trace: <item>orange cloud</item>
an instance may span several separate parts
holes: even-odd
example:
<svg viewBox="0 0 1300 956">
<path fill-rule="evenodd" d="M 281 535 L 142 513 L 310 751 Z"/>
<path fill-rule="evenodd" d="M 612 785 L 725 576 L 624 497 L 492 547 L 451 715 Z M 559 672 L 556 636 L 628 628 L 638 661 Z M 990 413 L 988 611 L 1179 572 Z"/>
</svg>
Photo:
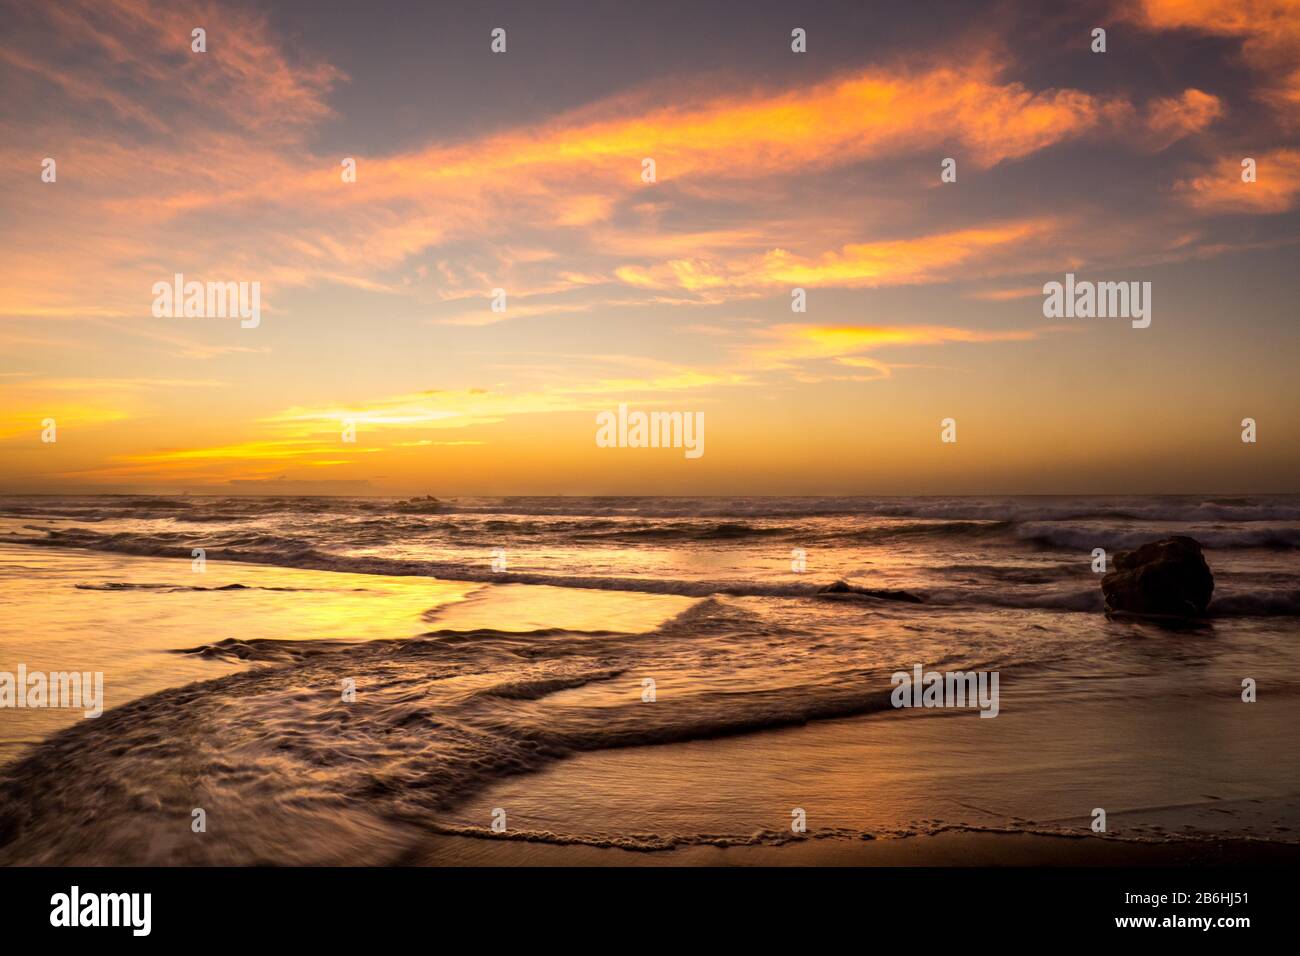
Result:
<svg viewBox="0 0 1300 956">
<path fill-rule="evenodd" d="M 1225 3 L 1220 0 L 1144 0 L 1136 7 L 1120 6 L 1121 14 L 1129 16 L 1148 29 L 1159 30 L 1186 29 L 1210 35 L 1241 38 L 1244 61 L 1261 75 L 1263 97 L 1272 102 L 1293 120 L 1300 119 L 1300 2 L 1296 0 L 1235 0 Z"/>
<path fill-rule="evenodd" d="M 1024 286 L 1020 287 L 992 289 L 972 292 L 967 294 L 967 298 L 985 301 L 1001 302 L 1042 295 L 1042 289 L 1038 286 Z"/>
<path fill-rule="evenodd" d="M 1121 104 L 1072 90 L 1031 91 L 1017 83 L 1000 83 L 996 70 L 985 63 L 913 73 L 867 70 L 793 92 L 722 98 L 694 106 L 652 109 L 635 117 L 588 120 L 564 117 L 535 130 L 505 133 L 461 147 L 439 148 L 381 163 L 376 172 L 385 187 L 414 176 L 431 186 L 449 182 L 498 181 L 502 172 L 530 169 L 544 176 L 547 171 L 598 170 L 629 188 L 640 187 L 641 158 L 654 157 L 661 180 L 708 176 L 730 179 L 770 175 L 860 161 L 905 149 L 928 148 L 955 140 L 964 145 L 971 160 L 982 167 L 1025 155 L 1093 128 Z M 597 206 L 600 198 L 587 194 L 583 206 Z M 608 113 L 622 104 L 615 102 L 595 110 Z"/>
<path fill-rule="evenodd" d="M 871 287 L 952 279 L 954 268 L 1005 254 L 1008 249 L 1049 233 L 1054 224 L 1047 220 L 1035 220 L 959 230 L 907 239 L 850 244 L 816 258 L 799 257 L 783 249 L 775 249 L 758 256 L 721 263 L 702 258 L 673 259 L 654 269 L 627 267 L 619 271 L 619 277 L 630 284 L 650 288 L 676 286 L 693 292 L 720 288 L 751 289 L 778 286 L 816 286 Z"/>
<path fill-rule="evenodd" d="M 772 343 L 754 346 L 749 353 L 757 362 L 773 367 L 781 367 L 793 362 L 816 360 L 834 360 L 846 365 L 882 368 L 884 364 L 873 360 L 864 361 L 856 356 L 882 348 L 905 346 L 934 346 L 953 343 L 981 343 L 1026 341 L 1038 338 L 1046 329 L 980 330 L 953 327 L 931 326 L 824 326 L 782 325 L 766 330 L 764 334 Z"/>
<path fill-rule="evenodd" d="M 279 138 L 292 131 L 295 135 L 332 114 L 324 98 L 331 88 L 346 77 L 328 63 L 300 59 L 291 63 L 282 48 L 270 39 L 267 18 L 255 11 L 147 0 L 69 0 L 40 10 L 54 29 L 42 32 L 42 47 L 57 46 L 43 51 L 44 57 L 24 54 L 10 46 L 0 51 L 0 58 L 57 86 L 73 98 L 105 105 L 120 117 L 168 135 L 173 127 L 147 99 L 120 95 L 100 80 L 101 72 L 111 69 L 117 81 L 127 80 L 131 88 L 165 94 L 161 100 L 168 107 L 201 101 L 209 124 L 218 119 L 241 128 L 272 132 Z M 208 33 L 208 51 L 198 56 L 190 52 L 191 31 L 201 24 Z M 73 52 L 86 70 L 70 69 L 66 56 Z"/>
<path fill-rule="evenodd" d="M 1300 196 L 1300 149 L 1282 149 L 1268 152 L 1252 158 L 1256 159 L 1256 182 L 1242 182 L 1242 157 L 1223 157 L 1206 171 L 1177 185 L 1175 190 L 1191 207 L 1208 212 L 1235 212 L 1265 214 L 1285 212 L 1295 207 Z"/>
<path fill-rule="evenodd" d="M 1150 148 L 1159 151 L 1188 136 L 1202 131 L 1223 114 L 1223 105 L 1218 97 L 1196 89 L 1188 89 L 1178 98 L 1159 98 L 1148 104 L 1147 134 Z"/>
<path fill-rule="evenodd" d="M 396 268 L 425 249 L 510 229 L 567 229 L 569 237 L 602 252 L 635 249 L 637 255 L 672 255 L 674 251 L 763 242 L 763 230 L 668 234 L 636 227 L 633 235 L 604 225 L 619 205 L 649 191 L 640 179 L 642 158 L 654 158 L 661 184 L 679 184 L 693 192 L 721 194 L 732 184 L 767 177 L 802 174 L 913 151 L 953 147 L 976 169 L 1024 156 L 1130 114 L 1128 103 L 1071 90 L 1034 91 L 999 79 L 997 70 L 983 62 L 960 67 L 917 71 L 864 70 L 802 89 L 716 98 L 688 106 L 658 107 L 620 97 L 534 127 L 519 128 L 450 147 L 438 145 L 391 157 L 359 157 L 357 188 L 341 186 L 334 161 L 299 156 L 295 166 L 273 158 L 259 174 L 159 197 L 150 208 L 163 217 L 210 207 L 261 208 L 268 203 L 317 210 L 310 237 L 277 238 L 271 258 L 297 251 L 302 281 L 327 269 L 343 274 L 361 263 L 371 269 Z M 441 276 L 450 287 L 480 291 L 494 279 L 458 266 Z M 668 267 L 681 273 L 678 286 L 700 288 L 715 284 L 706 276 L 690 276 L 691 264 L 679 260 Z M 635 271 L 612 276 L 642 286 Z M 577 287 L 570 282 L 554 284 L 551 290 Z M 400 203 L 402 216 L 387 210 Z"/>
<path fill-rule="evenodd" d="M 605 99 L 583 109 L 450 145 L 441 143 L 392 155 L 358 156 L 358 182 L 342 183 L 338 156 L 321 156 L 311 149 L 310 129 L 332 114 L 326 97 L 345 77 L 331 65 L 294 54 L 272 38 L 266 18 L 213 11 L 208 54 L 187 53 L 193 11 L 135 0 L 36 7 L 26 17 L 52 19 L 62 39 L 50 47 L 7 45 L 0 63 L 4 82 L 53 83 L 61 93 L 54 106 L 102 106 L 119 129 L 80 128 L 59 108 L 0 128 L 0 161 L 18 169 L 51 140 L 59 141 L 60 184 L 13 195 L 14 228 L 5 249 L 14 278 L 0 297 L 0 315 L 100 316 L 131 335 L 148 326 L 161 342 L 192 358 L 251 349 L 245 341 L 204 329 L 205 341 L 186 340 L 148 318 L 148 288 L 173 272 L 261 281 L 268 311 L 285 288 L 329 283 L 405 296 L 432 307 L 502 286 L 512 291 L 510 318 L 560 314 L 578 308 L 526 302 L 526 297 L 617 284 L 651 302 L 666 289 L 684 290 L 700 301 L 723 301 L 780 283 L 867 285 L 945 279 L 954 265 L 980 262 L 982 248 L 1011 245 L 995 225 L 920 241 L 853 242 L 842 197 L 815 194 L 805 216 L 829 223 L 827 248 L 798 255 L 780 246 L 788 226 L 767 202 L 746 202 L 743 225 L 709 230 L 658 223 L 663 208 L 685 200 L 772 195 L 766 181 L 899 157 L 955 155 L 965 171 L 1023 158 L 1053 145 L 1133 123 L 1137 112 L 1127 98 L 1068 89 L 1035 90 L 1004 78 L 1002 65 L 984 57 L 939 67 L 871 67 L 791 88 L 696 96 L 670 104 L 659 86 Z M 1215 97 L 1193 90 L 1151 106 L 1150 136 L 1162 145 L 1203 128 L 1220 110 Z M 98 82 L 95 69 L 112 63 L 141 94 L 125 99 Z M 489 324 L 497 313 L 467 314 L 453 306 L 434 319 L 465 325 Z M 516 235 L 551 249 L 549 259 L 513 250 Z M 167 141 L 122 134 L 122 127 L 159 125 Z M 656 159 L 659 184 L 640 182 L 641 160 Z"/>
</svg>

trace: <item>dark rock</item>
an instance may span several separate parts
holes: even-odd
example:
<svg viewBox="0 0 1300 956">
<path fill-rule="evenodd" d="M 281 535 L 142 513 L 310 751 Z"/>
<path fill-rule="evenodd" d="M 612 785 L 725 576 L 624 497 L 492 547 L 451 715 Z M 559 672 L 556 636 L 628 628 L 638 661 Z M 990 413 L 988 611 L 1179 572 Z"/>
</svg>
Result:
<svg viewBox="0 0 1300 956">
<path fill-rule="evenodd" d="M 21 828 L 16 816 L 7 812 L 3 809 L 0 809 L 0 848 L 15 840 Z"/>
<path fill-rule="evenodd" d="M 1204 616 L 1215 586 L 1213 577 L 1198 542 L 1188 536 L 1173 536 L 1145 544 L 1133 551 L 1115 555 L 1112 569 L 1103 578 L 1101 584 L 1107 612 L 1122 612 L 1141 615 L 1187 618 Z"/>
</svg>

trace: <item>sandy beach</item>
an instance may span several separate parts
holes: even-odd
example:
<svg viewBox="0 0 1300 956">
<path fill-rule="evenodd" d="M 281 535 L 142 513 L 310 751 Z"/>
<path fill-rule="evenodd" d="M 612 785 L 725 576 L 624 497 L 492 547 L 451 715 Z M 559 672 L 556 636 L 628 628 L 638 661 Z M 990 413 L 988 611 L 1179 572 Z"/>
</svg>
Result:
<svg viewBox="0 0 1300 956">
<path fill-rule="evenodd" d="M 946 518 L 820 516 L 798 502 L 763 503 L 775 516 L 656 516 L 657 503 L 634 502 L 624 516 L 579 517 L 601 503 L 473 505 L 480 510 L 402 517 L 403 503 L 334 502 L 312 523 L 284 522 L 293 505 L 195 500 L 189 521 L 145 498 L 87 525 L 83 503 L 41 502 L 42 514 L 11 517 L 0 553 L 0 651 L 32 670 L 66 667 L 103 674 L 104 714 L 90 719 L 73 708 L 9 709 L 0 743 L 0 861 L 7 863 L 246 864 L 1011 865 L 1289 861 L 1300 844 L 1300 770 L 1290 755 L 1300 708 L 1295 645 L 1286 641 L 1289 552 L 1253 543 L 1291 534 L 1284 501 L 1213 505 L 1215 526 L 1196 525 L 1204 503 L 1169 501 L 1158 518 L 1071 518 L 1083 505 L 1008 500 L 876 505 L 897 510 L 966 510 Z M 1125 541 L 1176 524 L 1218 541 L 1220 615 L 1193 629 L 1108 617 L 1094 609 L 1096 580 L 1067 544 L 1083 533 Z M 999 706 L 896 707 L 890 675 L 922 669 L 997 672 Z M 458 572 L 439 536 L 510 524 L 537 544 L 512 550 L 510 573 L 496 576 L 468 559 Z M 819 541 L 818 557 L 836 571 L 811 579 L 774 559 L 797 541 Z M 393 547 L 376 538 L 375 508 L 395 513 L 382 526 Z M 1027 542 L 1009 517 L 1021 512 L 1038 538 Z M 201 569 L 187 556 L 199 540 L 208 544 Z M 1242 699 L 1243 676 L 1257 681 L 1257 701 Z M 817 593 L 837 577 L 853 582 L 838 592 Z M 35 593 L 22 584 L 36 570 L 45 588 Z M 1090 514 L 1131 506 L 1089 502 Z M 627 541 L 658 541 L 648 554 Z"/>
</svg>

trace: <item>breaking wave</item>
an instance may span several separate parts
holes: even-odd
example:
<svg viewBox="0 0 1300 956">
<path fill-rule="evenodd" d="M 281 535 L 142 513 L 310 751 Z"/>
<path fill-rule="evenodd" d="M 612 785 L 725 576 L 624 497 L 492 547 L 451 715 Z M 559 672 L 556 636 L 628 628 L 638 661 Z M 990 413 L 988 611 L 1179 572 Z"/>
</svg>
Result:
<svg viewBox="0 0 1300 956">
<path fill-rule="evenodd" d="M 813 682 L 798 688 L 757 687 L 679 697 L 671 707 L 645 707 L 631 678 L 622 703 L 608 701 L 598 708 L 557 703 L 562 693 L 612 681 L 666 652 L 659 633 L 605 636 L 552 634 L 542 641 L 502 631 L 487 640 L 481 631 L 477 640 L 421 639 L 318 646 L 311 654 L 271 656 L 252 670 L 147 696 L 57 734 L 0 772 L 0 864 L 157 863 L 158 840 L 148 835 L 187 825 L 192 807 L 204 807 L 222 839 L 185 842 L 180 863 L 252 864 L 272 859 L 282 863 L 394 862 L 384 851 L 404 828 L 436 830 L 440 814 L 505 776 L 530 772 L 576 752 L 698 740 L 888 709 L 889 684 Z M 337 690 L 349 678 L 366 706 L 348 706 Z M 727 646 L 730 635 L 705 631 L 694 639 Z M 530 656 L 522 660 L 514 651 L 526 646 Z"/>
</svg>

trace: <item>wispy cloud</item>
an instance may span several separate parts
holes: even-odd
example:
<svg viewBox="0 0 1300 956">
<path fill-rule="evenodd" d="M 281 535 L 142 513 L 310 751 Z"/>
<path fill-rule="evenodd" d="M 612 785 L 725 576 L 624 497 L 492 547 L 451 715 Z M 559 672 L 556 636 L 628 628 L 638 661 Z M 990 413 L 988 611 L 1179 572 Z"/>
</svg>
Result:
<svg viewBox="0 0 1300 956">
<path fill-rule="evenodd" d="M 1243 181 L 1242 157 L 1234 156 L 1221 158 L 1204 171 L 1177 184 L 1176 191 L 1183 200 L 1196 209 L 1213 212 L 1229 212 L 1273 214 L 1289 211 L 1295 207 L 1300 196 L 1300 149 L 1281 149 L 1268 151 L 1252 157 L 1256 163 L 1256 178 L 1250 182 Z"/>
<path fill-rule="evenodd" d="M 18 278 L 0 299 L 0 314 L 95 315 L 146 323 L 149 284 L 172 271 L 260 280 L 271 303 L 283 289 L 332 283 L 440 302 L 507 286 L 515 296 L 513 312 L 440 315 L 448 324 L 489 325 L 498 317 L 552 316 L 589 308 L 529 302 L 529 297 L 603 286 L 591 299 L 676 287 L 717 303 L 781 281 L 857 284 L 927 281 L 937 268 L 970 260 L 977 246 L 1012 241 L 993 225 L 937 232 L 932 241 L 858 237 L 824 249 L 786 250 L 786 215 L 748 204 L 744 223 L 724 229 L 656 228 L 668 209 L 679 219 L 701 200 L 725 203 L 748 196 L 754 184 L 912 155 L 954 151 L 972 173 L 1087 135 L 1107 134 L 1134 122 L 1135 105 L 1123 96 L 1030 87 L 1004 77 L 1006 67 L 981 54 L 956 65 L 871 67 L 800 86 L 665 101 L 666 91 L 646 88 L 607 98 L 576 111 L 467 140 L 385 155 L 358 155 L 358 182 L 341 183 L 338 157 L 315 153 L 305 132 L 331 115 L 328 92 L 347 78 L 329 64 L 292 55 L 271 37 L 266 19 L 212 11 L 210 53 L 191 57 L 183 45 L 194 15 L 166 6 L 117 0 L 108 12 L 84 2 L 48 14 L 62 31 L 62 46 L 87 50 L 72 69 L 63 49 L 6 50 L 7 76 L 57 84 L 72 116 L 80 109 L 107 105 L 119 126 L 141 125 L 137 136 L 79 127 L 71 118 L 38 138 L 60 141 L 61 185 L 18 203 L 18 219 L 38 241 L 12 249 Z M 1198 129 L 1217 113 L 1213 96 L 1189 90 L 1181 100 L 1155 104 L 1161 143 Z M 848 226 L 841 196 L 812 192 L 804 217 L 839 219 L 835 233 Z M 34 130 L 28 119 L 10 127 L 5 162 L 28 162 Z M 649 190 L 639 177 L 643 157 L 656 160 L 659 183 Z M 182 350 L 195 358 L 222 353 L 219 345 L 196 344 Z M 94 70 L 109 63 L 120 84 L 95 83 Z M 57 279 L 71 268 L 81 279 L 73 288 Z M 129 97 L 114 91 L 120 85 L 141 91 Z"/>
<path fill-rule="evenodd" d="M 1119 4 L 1116 12 L 1152 30 L 1188 30 L 1203 34 L 1240 39 L 1242 60 L 1256 73 L 1260 97 L 1274 106 L 1291 122 L 1300 122 L 1300 9 L 1294 0 L 1239 0 L 1233 3 L 1222 3 L 1215 0 L 1142 0 L 1137 5 Z"/>
<path fill-rule="evenodd" d="M 1050 232 L 1053 224 L 1044 219 L 953 231 L 912 238 L 850 244 L 815 258 L 801 257 L 779 248 L 759 256 L 717 263 L 705 258 L 673 259 L 654 269 L 626 269 L 620 274 L 627 282 L 649 288 L 675 286 L 692 291 L 720 289 L 759 289 L 777 286 L 813 286 L 866 287 L 954 280 L 962 275 L 959 268 L 1001 257 L 1020 244 L 1026 244 Z"/>
<path fill-rule="evenodd" d="M 0 434 L 10 461 L 88 479 L 274 480 L 296 468 L 344 473 L 447 455 L 462 461 L 620 401 L 748 409 L 755 401 L 795 393 L 812 407 L 845 382 L 876 395 L 917 386 L 909 370 L 951 370 L 955 355 L 997 363 L 1034 340 L 1037 352 L 1066 348 L 1028 300 L 1060 273 L 1198 265 L 1237 250 L 1280 250 L 1298 238 L 1284 216 L 1300 205 L 1300 15 L 1288 0 L 1245 0 L 1241 4 L 1156 0 L 1112 9 L 1130 44 L 1158 50 L 1151 60 L 1092 57 L 1081 46 L 1034 55 L 970 23 L 917 32 L 895 49 L 789 59 L 791 69 L 666 65 L 647 80 L 594 82 L 585 102 L 542 89 L 486 119 L 404 103 L 390 115 L 363 115 L 378 89 L 371 50 L 347 45 L 351 78 L 322 52 L 354 15 L 334 8 L 300 32 L 289 9 L 270 14 L 224 3 L 68 0 L 58 4 L 10 4 L 0 48 L 0 161 L 15 174 L 0 181 L 5 279 L 0 285 Z M 264 321 L 255 333 L 232 322 L 153 318 L 151 285 L 179 271 L 189 278 L 261 282 Z M 1208 37 L 1203 65 L 1158 55 L 1163 48 L 1189 36 Z M 515 84 L 492 62 L 464 67 L 464 83 Z M 70 427 L 57 449 L 34 443 L 45 416 Z M 812 289 L 809 313 L 791 321 L 789 289 Z M 190 29 L 207 27 L 209 52 L 189 53 Z M 1258 182 L 1240 182 L 1241 156 L 1258 160 Z M 1009 5 L 1010 19 L 1038 23 L 1037 7 Z M 58 183 L 38 180 L 44 156 L 58 159 Z M 939 161 L 956 158 L 959 181 L 940 183 Z M 1189 334 L 1167 348 L 1184 359 L 1201 339 Z M 358 160 L 357 182 L 341 181 L 342 156 Z M 508 293 L 505 312 L 490 310 L 491 289 Z M 657 182 L 641 181 L 644 158 L 656 161 Z M 342 442 L 343 423 L 356 425 L 358 442 Z"/>
</svg>

